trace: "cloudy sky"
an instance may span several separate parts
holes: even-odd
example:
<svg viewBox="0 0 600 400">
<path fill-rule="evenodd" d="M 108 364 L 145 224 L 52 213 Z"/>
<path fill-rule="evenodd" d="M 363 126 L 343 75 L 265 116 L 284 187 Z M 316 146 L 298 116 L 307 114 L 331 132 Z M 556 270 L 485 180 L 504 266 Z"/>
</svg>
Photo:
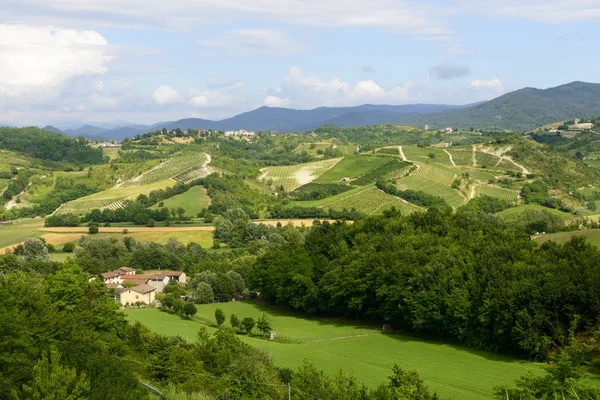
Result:
<svg viewBox="0 0 600 400">
<path fill-rule="evenodd" d="M 220 119 L 265 105 L 307 109 L 322 106 L 424 103 L 464 104 L 487 99 L 527 86 L 546 88 L 577 80 L 599 83 L 600 0 L 449 0 L 445 1 L 363 0 L 103 0 L 0 0 L 0 122 L 15 124 L 64 124 L 70 121 L 106 121 L 123 120 L 146 123 L 192 117 Z"/>
</svg>

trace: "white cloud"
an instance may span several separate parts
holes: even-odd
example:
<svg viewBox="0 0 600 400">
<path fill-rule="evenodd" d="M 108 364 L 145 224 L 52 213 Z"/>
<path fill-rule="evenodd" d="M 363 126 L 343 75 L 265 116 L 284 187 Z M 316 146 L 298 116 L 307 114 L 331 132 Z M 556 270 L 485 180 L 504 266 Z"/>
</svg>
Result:
<svg viewBox="0 0 600 400">
<path fill-rule="evenodd" d="M 225 32 L 222 36 L 203 41 L 201 44 L 207 47 L 216 48 L 221 50 L 229 54 L 235 54 L 245 56 L 274 56 L 296 52 L 302 49 L 302 45 L 279 30 L 275 29 L 239 29 Z"/>
<path fill-rule="evenodd" d="M 109 54 L 109 47 L 107 42 L 99 33 L 92 31 L 78 31 L 70 29 L 61 29 L 49 27 L 36 27 L 25 25 L 14 25 L 0 24 L 0 95 L 7 96 L 20 96 L 33 93 L 59 89 L 65 85 L 72 78 L 89 75 L 100 75 L 105 73 L 112 58 Z"/>
<path fill-rule="evenodd" d="M 189 104 L 195 107 L 199 108 L 222 109 L 233 108 L 238 104 L 238 100 L 231 92 L 215 91 L 204 91 L 193 89 L 190 92 L 190 97 Z"/>
<path fill-rule="evenodd" d="M 120 104 L 120 99 L 116 97 L 103 96 L 96 94 L 92 94 L 94 95 L 88 97 L 88 102 L 93 109 L 98 110 L 112 110 L 118 108 Z"/>
<path fill-rule="evenodd" d="M 235 89 L 241 88 L 243 85 L 243 81 L 239 80 L 232 77 L 226 77 L 212 76 L 207 79 L 206 86 L 207 88 L 212 89 L 226 88 Z"/>
<path fill-rule="evenodd" d="M 102 91 L 104 88 L 104 82 L 100 80 L 95 83 L 95 87 L 97 90 Z"/>
<path fill-rule="evenodd" d="M 265 105 L 291 105 L 301 108 L 310 108 L 320 106 L 345 106 L 369 103 L 405 103 L 409 98 L 409 90 L 412 85 L 397 86 L 387 90 L 372 80 L 359 81 L 352 85 L 342 81 L 336 77 L 326 80 L 313 76 L 308 76 L 300 69 L 293 66 L 282 79 L 281 86 L 270 93 L 264 101 Z"/>
<path fill-rule="evenodd" d="M 184 101 L 183 97 L 179 95 L 177 91 L 169 86 L 165 85 L 162 85 L 153 92 L 152 96 L 155 102 L 160 105 L 167 105 L 171 104 L 180 103 Z"/>
<path fill-rule="evenodd" d="M 277 96 L 272 95 L 268 95 L 264 100 L 264 105 L 270 107 L 283 107 L 287 106 L 290 102 L 290 100 L 289 99 L 281 98 Z"/>
<path fill-rule="evenodd" d="M 469 88 L 472 88 L 478 90 L 489 90 L 494 91 L 498 93 L 504 93 L 504 86 L 500 79 L 496 78 L 489 80 L 474 80 L 469 84 Z"/>
</svg>

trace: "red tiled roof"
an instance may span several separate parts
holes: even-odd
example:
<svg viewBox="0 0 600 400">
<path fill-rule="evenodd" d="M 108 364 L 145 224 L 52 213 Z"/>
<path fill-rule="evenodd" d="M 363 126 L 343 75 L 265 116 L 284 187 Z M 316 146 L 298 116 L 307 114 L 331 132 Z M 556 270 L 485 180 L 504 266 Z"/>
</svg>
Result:
<svg viewBox="0 0 600 400">
<path fill-rule="evenodd" d="M 121 276 L 122 279 L 127 280 L 131 280 L 141 278 L 143 278 L 147 280 L 164 280 L 167 275 L 165 274 L 133 274 L 129 275 L 125 275 Z"/>
</svg>

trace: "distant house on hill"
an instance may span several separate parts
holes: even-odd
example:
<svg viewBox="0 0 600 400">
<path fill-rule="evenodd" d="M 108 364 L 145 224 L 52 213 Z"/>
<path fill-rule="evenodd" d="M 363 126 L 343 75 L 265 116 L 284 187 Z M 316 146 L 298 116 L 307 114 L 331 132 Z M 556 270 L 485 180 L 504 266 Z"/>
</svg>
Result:
<svg viewBox="0 0 600 400">
<path fill-rule="evenodd" d="M 179 271 L 164 271 L 164 272 L 152 274 L 148 274 L 126 275 L 121 277 L 123 282 L 124 283 L 129 281 L 136 285 L 141 285 L 145 284 L 154 287 L 158 293 L 161 293 L 166 285 L 172 280 L 173 280 L 181 284 L 186 284 L 186 273 Z"/>
<path fill-rule="evenodd" d="M 134 304 L 140 302 L 147 304 L 153 304 L 155 300 L 156 289 L 151 286 L 142 284 L 131 288 L 119 288 L 115 289 L 115 299 L 123 305 L 130 304 Z"/>
<path fill-rule="evenodd" d="M 445 127 L 444 131 L 447 133 L 449 133 L 453 132 L 453 128 L 451 127 Z"/>
<path fill-rule="evenodd" d="M 123 277 L 126 276 L 135 275 L 135 270 L 131 268 L 127 267 L 121 267 L 119 269 L 101 274 L 105 284 L 112 284 L 117 283 L 119 284 L 123 282 Z"/>
</svg>

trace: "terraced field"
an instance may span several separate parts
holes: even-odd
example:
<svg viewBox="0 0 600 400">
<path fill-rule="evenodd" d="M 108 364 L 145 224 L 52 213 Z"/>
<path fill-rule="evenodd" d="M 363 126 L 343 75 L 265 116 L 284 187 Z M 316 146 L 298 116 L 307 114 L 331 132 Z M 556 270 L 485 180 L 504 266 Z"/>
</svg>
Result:
<svg viewBox="0 0 600 400">
<path fill-rule="evenodd" d="M 345 178 L 354 179 L 390 161 L 390 160 L 384 157 L 373 157 L 362 155 L 357 156 L 349 156 L 345 157 L 333 167 L 319 177 L 316 181 L 319 182 L 338 182 Z"/>
<path fill-rule="evenodd" d="M 435 162 L 447 165 L 451 165 L 451 163 L 448 155 L 443 149 L 437 148 L 424 148 L 413 146 L 403 146 L 402 148 L 404 153 L 406 157 L 409 161 L 424 162 L 428 162 L 435 161 Z M 429 157 L 430 153 L 434 155 L 434 158 Z"/>
<path fill-rule="evenodd" d="M 463 204 L 465 199 L 460 195 L 458 191 L 453 189 L 450 187 L 435 181 L 419 176 L 411 175 L 397 180 L 397 184 L 401 190 L 411 189 L 410 190 L 422 191 L 429 194 L 441 197 L 450 205 L 454 208 L 457 208 Z"/>
<path fill-rule="evenodd" d="M 414 173 L 414 176 L 422 177 L 447 186 L 450 186 L 455 179 L 457 175 L 453 172 L 440 168 L 430 165 L 425 164 L 420 166 Z"/>
<path fill-rule="evenodd" d="M 476 179 L 487 182 L 490 179 L 496 178 L 494 177 L 496 176 L 492 173 L 487 171 L 476 169 L 466 168 L 462 167 L 464 168 L 458 168 L 458 172 L 462 174 L 463 173 L 468 173 L 470 178 Z"/>
<path fill-rule="evenodd" d="M 198 179 L 204 178 L 212 173 L 212 170 L 208 167 L 194 167 L 181 173 L 175 176 L 173 179 L 184 184 L 187 184 Z"/>
<path fill-rule="evenodd" d="M 519 191 L 515 190 L 511 190 L 499 187 L 493 186 L 480 185 L 476 187 L 476 191 L 477 195 L 483 195 L 498 198 L 504 200 L 511 201 L 516 201 L 519 197 Z"/>
<path fill-rule="evenodd" d="M 202 164 L 206 162 L 206 154 L 195 152 L 190 152 L 178 157 L 175 157 L 161 163 L 155 167 L 147 171 L 142 174 L 123 183 L 120 187 L 133 187 L 143 185 L 151 184 L 170 179 L 189 170 L 191 170 L 197 167 L 201 168 Z"/>
<path fill-rule="evenodd" d="M 258 180 L 264 182 L 272 181 L 275 187 L 283 186 L 286 191 L 291 191 L 303 185 L 314 181 L 340 162 L 341 158 L 331 159 L 302 164 L 288 166 L 270 167 L 264 169 L 261 175 Z"/>
<path fill-rule="evenodd" d="M 420 208 L 409 203 L 404 202 L 399 198 L 388 194 L 380 190 L 371 184 L 328 198 L 314 201 L 301 201 L 289 203 L 288 207 L 298 206 L 303 207 L 309 207 L 326 208 L 336 210 L 342 210 L 345 208 L 349 210 L 354 208 L 359 211 L 368 215 L 380 213 L 394 206 L 408 213 L 420 210 Z"/>
<path fill-rule="evenodd" d="M 57 214 L 64 214 L 68 213 L 83 214 L 95 208 L 103 208 L 108 207 L 115 203 L 128 199 L 134 200 L 140 194 L 147 194 L 154 190 L 160 189 L 164 189 L 168 186 L 174 186 L 176 182 L 169 179 L 151 184 L 128 187 L 124 187 L 114 188 L 85 197 L 64 204 L 54 212 Z"/>
<path fill-rule="evenodd" d="M 451 154 L 456 165 L 464 165 L 473 166 L 472 151 L 471 149 L 464 149 L 459 150 L 455 149 L 448 150 L 450 154 Z"/>
</svg>

